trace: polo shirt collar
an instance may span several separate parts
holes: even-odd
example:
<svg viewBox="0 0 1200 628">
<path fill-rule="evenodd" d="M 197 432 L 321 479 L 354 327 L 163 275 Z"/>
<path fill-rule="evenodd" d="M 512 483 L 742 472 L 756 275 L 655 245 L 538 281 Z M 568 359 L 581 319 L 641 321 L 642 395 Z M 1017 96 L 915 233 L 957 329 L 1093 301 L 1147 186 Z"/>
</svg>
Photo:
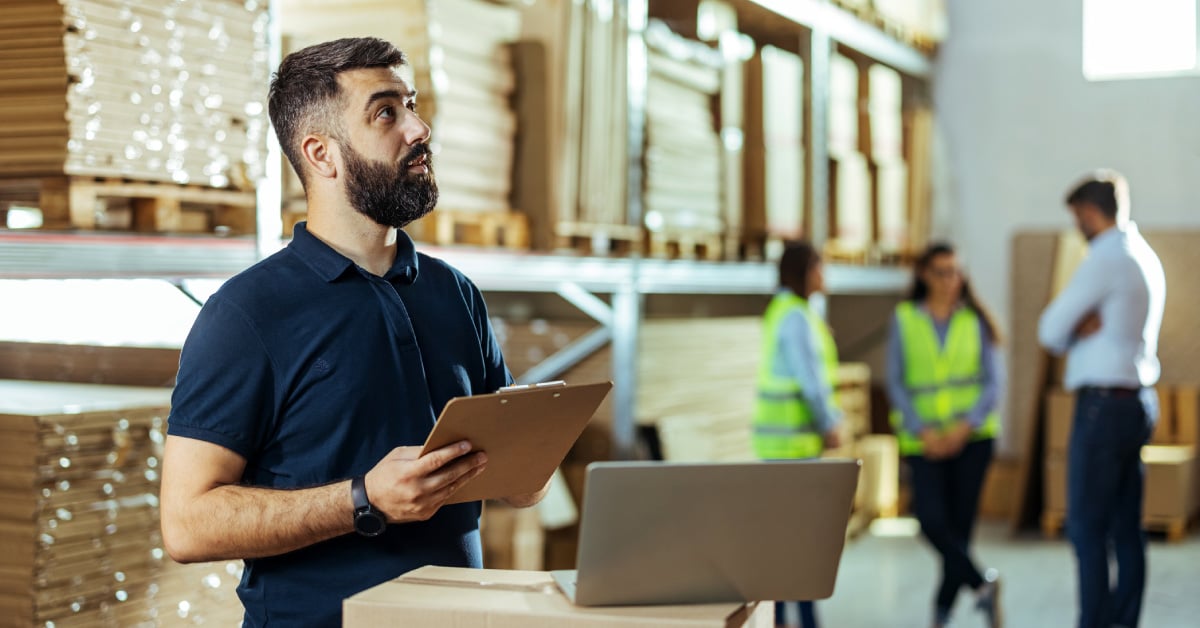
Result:
<svg viewBox="0 0 1200 628">
<path fill-rule="evenodd" d="M 326 282 L 333 282 L 344 274 L 346 270 L 354 266 L 354 262 L 338 252 L 321 240 L 307 231 L 306 222 L 300 222 L 295 226 L 290 246 L 313 271 Z M 392 266 L 383 278 L 392 281 L 411 284 L 416 281 L 418 269 L 417 255 L 413 241 L 405 231 L 397 230 L 396 256 Z"/>
</svg>

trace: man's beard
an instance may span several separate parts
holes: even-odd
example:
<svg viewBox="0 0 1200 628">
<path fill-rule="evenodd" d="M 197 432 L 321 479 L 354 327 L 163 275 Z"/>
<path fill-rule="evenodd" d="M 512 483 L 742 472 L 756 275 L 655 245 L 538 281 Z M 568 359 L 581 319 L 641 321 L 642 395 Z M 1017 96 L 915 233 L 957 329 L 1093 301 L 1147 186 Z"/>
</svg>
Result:
<svg viewBox="0 0 1200 628">
<path fill-rule="evenodd" d="M 350 204 L 359 212 L 378 224 L 391 227 L 402 228 L 430 213 L 436 205 L 438 198 L 438 190 L 432 167 L 428 144 L 416 144 L 403 159 L 395 164 L 370 161 L 356 151 L 347 143 L 342 143 L 346 173 L 346 191 Z M 408 171 L 408 167 L 423 155 L 426 159 L 427 172 L 414 174 Z"/>
</svg>

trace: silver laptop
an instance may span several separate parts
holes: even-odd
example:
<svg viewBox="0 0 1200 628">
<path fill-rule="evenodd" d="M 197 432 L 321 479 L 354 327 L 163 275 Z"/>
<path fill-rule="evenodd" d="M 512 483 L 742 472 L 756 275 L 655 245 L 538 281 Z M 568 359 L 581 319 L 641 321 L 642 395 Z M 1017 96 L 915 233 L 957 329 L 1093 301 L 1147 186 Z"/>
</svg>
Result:
<svg viewBox="0 0 1200 628">
<path fill-rule="evenodd" d="M 832 596 L 861 463 L 856 460 L 807 460 L 739 463 L 689 464 L 650 462 L 594 463 L 588 466 L 576 570 L 551 572 L 568 599 L 581 606 L 717 603 L 762 600 L 818 600 Z"/>
</svg>

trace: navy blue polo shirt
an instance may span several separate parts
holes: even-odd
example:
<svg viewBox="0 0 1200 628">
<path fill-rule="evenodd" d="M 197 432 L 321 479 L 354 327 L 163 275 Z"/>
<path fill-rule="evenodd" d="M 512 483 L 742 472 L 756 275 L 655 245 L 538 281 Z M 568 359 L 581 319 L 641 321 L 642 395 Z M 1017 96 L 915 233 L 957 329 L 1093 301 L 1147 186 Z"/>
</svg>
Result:
<svg viewBox="0 0 1200 628">
<path fill-rule="evenodd" d="M 492 392 L 511 382 L 479 291 L 466 277 L 446 263 L 417 252 L 407 234 L 399 231 L 396 260 L 384 278 L 370 274 L 314 236 L 300 223 L 289 246 L 229 280 L 203 307 L 183 348 L 167 433 L 210 442 L 234 451 L 248 461 L 242 480 L 247 485 L 280 489 L 305 488 L 350 478 L 368 471 L 396 446 L 422 445 L 444 405 L 453 397 Z M 425 564 L 480 567 L 479 502 L 445 506 L 429 521 L 392 525 L 376 539 L 349 534 L 280 556 L 248 560 L 238 593 L 246 607 L 247 626 L 341 626 L 341 600 Z"/>
</svg>

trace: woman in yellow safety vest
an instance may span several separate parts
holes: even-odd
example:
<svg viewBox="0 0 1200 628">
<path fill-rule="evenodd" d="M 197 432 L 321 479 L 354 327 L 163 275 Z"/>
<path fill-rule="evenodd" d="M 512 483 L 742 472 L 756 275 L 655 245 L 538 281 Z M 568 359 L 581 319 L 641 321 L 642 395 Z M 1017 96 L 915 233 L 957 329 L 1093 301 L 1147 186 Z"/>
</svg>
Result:
<svg viewBox="0 0 1200 628">
<path fill-rule="evenodd" d="M 759 363 L 757 393 L 753 417 L 753 447 L 760 459 L 792 459 L 819 457 L 825 447 L 835 448 L 840 445 L 838 430 L 840 419 L 834 394 L 838 357 L 832 334 L 821 316 L 809 307 L 809 297 L 824 290 L 823 268 L 819 254 L 808 243 L 793 243 L 786 247 L 779 264 L 780 289 L 769 304 L 765 314 L 762 351 Z M 816 628 L 815 611 L 812 602 L 799 602 L 802 628 Z M 785 602 L 776 604 L 776 625 L 785 625 Z"/>
<path fill-rule="evenodd" d="M 970 545 L 983 481 L 993 453 L 993 440 L 999 430 L 996 409 L 1001 382 L 995 348 L 1001 336 L 990 315 L 975 297 L 959 265 L 954 248 L 947 244 L 935 244 L 926 250 L 916 263 L 911 295 L 896 308 L 888 351 L 888 391 L 893 407 L 891 420 L 897 434 L 901 453 L 911 469 L 913 508 L 924 535 L 942 557 L 942 579 L 935 601 L 934 628 L 947 626 L 957 593 L 965 586 L 976 592 L 976 606 L 990 626 L 1001 626 L 998 573 L 991 569 L 981 572 L 970 556 Z"/>
</svg>

